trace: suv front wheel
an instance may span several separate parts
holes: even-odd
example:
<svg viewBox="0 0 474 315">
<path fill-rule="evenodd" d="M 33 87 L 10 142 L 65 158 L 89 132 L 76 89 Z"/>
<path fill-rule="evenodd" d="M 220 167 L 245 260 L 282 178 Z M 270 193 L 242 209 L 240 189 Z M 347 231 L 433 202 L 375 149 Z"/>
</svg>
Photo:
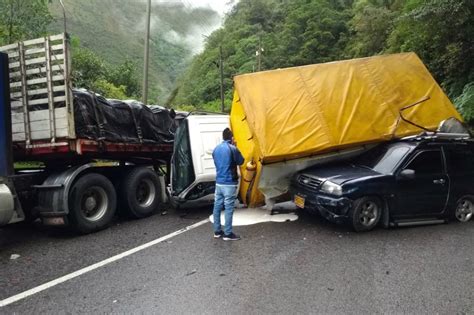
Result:
<svg viewBox="0 0 474 315">
<path fill-rule="evenodd" d="M 367 196 L 355 200 L 354 204 L 350 212 L 350 217 L 352 221 L 352 225 L 355 231 L 359 232 L 372 230 L 378 223 L 382 215 L 382 203 L 380 199 L 376 197 Z"/>
<path fill-rule="evenodd" d="M 474 196 L 468 195 L 459 198 L 456 204 L 456 208 L 454 214 L 455 218 L 460 222 L 468 222 L 473 217 L 474 213 Z"/>
</svg>

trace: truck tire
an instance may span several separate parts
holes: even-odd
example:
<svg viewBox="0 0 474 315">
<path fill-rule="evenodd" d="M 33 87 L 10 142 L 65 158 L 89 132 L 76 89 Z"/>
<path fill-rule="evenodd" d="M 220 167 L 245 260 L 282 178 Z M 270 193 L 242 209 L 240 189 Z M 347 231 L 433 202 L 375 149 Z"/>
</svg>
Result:
<svg viewBox="0 0 474 315">
<path fill-rule="evenodd" d="M 69 193 L 69 197 L 70 207 L 68 217 L 69 221 L 76 230 L 81 233 L 91 233 L 105 228 L 109 225 L 113 218 L 116 210 L 117 201 L 115 189 L 112 183 L 103 175 L 95 173 L 88 173 L 79 178 L 73 185 Z"/>
<path fill-rule="evenodd" d="M 379 222 L 382 216 L 383 212 L 382 202 L 379 198 L 375 197 L 367 196 L 355 200 L 354 204 L 350 212 L 350 216 L 354 230 L 358 232 L 369 231 L 373 229 Z"/>
<path fill-rule="evenodd" d="M 152 215 L 161 202 L 161 186 L 159 177 L 153 170 L 146 167 L 138 167 L 133 169 L 128 173 L 125 176 L 122 183 L 120 191 L 120 201 L 125 207 L 126 214 L 134 218 L 142 218 Z"/>
</svg>

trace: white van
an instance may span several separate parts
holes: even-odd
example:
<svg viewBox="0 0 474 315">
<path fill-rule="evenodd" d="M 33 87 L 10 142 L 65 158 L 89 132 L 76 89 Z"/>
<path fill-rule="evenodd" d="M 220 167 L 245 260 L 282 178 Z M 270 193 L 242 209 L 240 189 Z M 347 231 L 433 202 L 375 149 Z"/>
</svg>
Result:
<svg viewBox="0 0 474 315">
<path fill-rule="evenodd" d="M 198 207 L 212 204 L 214 200 L 215 182 L 215 168 L 212 156 L 213 149 L 222 141 L 222 133 L 225 128 L 229 127 L 229 115 L 207 114 L 200 114 L 198 115 L 190 115 L 181 122 L 175 135 L 175 139 L 173 155 L 171 161 L 171 173 L 170 184 L 168 189 L 171 203 L 175 208 L 184 207 Z"/>
</svg>

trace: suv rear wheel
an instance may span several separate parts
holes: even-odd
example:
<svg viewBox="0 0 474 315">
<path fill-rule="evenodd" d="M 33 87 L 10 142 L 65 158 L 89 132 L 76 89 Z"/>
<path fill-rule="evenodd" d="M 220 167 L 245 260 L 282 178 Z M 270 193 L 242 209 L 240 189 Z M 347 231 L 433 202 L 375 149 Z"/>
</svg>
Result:
<svg viewBox="0 0 474 315">
<path fill-rule="evenodd" d="M 355 201 L 350 213 L 352 221 L 352 225 L 355 231 L 359 232 L 372 230 L 378 223 L 382 215 L 382 203 L 380 199 L 376 197 L 367 196 L 360 198 Z"/>
<path fill-rule="evenodd" d="M 462 197 L 457 201 L 456 208 L 454 214 L 455 218 L 460 222 L 468 222 L 473 217 L 474 213 L 474 196 L 468 195 Z"/>
</svg>

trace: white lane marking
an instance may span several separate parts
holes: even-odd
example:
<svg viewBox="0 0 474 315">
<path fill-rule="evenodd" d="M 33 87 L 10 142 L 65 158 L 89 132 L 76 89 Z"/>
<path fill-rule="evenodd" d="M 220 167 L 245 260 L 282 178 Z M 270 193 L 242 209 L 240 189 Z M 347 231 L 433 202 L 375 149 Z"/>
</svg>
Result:
<svg viewBox="0 0 474 315">
<path fill-rule="evenodd" d="M 38 286 L 0 301 L 0 307 L 3 307 L 45 290 L 94 270 L 133 254 L 155 245 L 165 241 L 171 238 L 205 224 L 209 222 L 209 218 L 201 221 L 167 235 L 144 244 L 119 254 L 104 260 L 66 275 Z"/>
</svg>

